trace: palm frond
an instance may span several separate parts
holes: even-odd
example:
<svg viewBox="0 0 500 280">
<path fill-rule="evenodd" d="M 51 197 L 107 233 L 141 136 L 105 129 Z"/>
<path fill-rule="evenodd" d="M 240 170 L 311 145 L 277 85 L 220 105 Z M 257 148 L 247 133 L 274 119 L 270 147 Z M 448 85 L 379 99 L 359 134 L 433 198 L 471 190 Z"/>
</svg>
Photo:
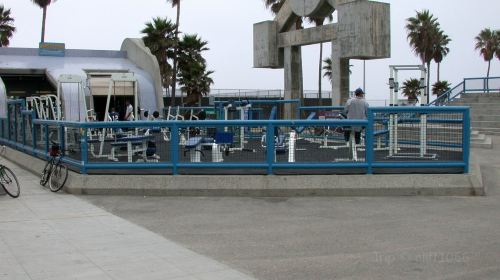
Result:
<svg viewBox="0 0 500 280">
<path fill-rule="evenodd" d="M 10 39 L 13 35 L 13 34 L 16 30 L 16 29 L 13 24 L 15 20 L 11 17 L 11 13 L 10 9 L 5 9 L 3 5 L 0 5 L 0 47 L 8 46 L 10 43 Z"/>
</svg>

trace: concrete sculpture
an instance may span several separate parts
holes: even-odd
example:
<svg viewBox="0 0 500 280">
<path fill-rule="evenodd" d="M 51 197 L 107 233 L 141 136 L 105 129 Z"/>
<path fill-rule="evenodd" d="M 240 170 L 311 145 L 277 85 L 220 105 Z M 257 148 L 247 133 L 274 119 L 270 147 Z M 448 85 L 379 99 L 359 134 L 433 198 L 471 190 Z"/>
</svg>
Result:
<svg viewBox="0 0 500 280">
<path fill-rule="evenodd" d="M 254 68 L 285 69 L 285 99 L 291 99 L 300 98 L 302 91 L 302 69 L 301 46 L 327 42 L 332 42 L 332 105 L 340 105 L 349 97 L 349 59 L 377 59 L 390 57 L 390 4 L 363 0 L 286 0 L 284 4 L 274 20 L 254 24 Z M 338 13 L 338 19 L 337 23 L 297 30 L 295 23 L 299 17 L 325 17 L 332 14 L 336 9 Z M 285 117 L 292 118 L 294 110 L 291 105 L 286 108 Z"/>
</svg>

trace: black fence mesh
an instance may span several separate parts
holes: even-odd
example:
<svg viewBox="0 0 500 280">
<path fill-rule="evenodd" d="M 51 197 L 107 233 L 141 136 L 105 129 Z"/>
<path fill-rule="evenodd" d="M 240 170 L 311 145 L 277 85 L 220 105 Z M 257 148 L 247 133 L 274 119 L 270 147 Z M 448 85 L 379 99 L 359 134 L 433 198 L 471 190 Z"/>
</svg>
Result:
<svg viewBox="0 0 500 280">
<path fill-rule="evenodd" d="M 81 134 L 84 130 L 79 128 L 69 127 L 65 127 L 64 130 L 64 152 L 65 156 L 69 158 L 78 161 L 82 160 L 81 155 Z"/>
<path fill-rule="evenodd" d="M 134 128 L 95 128 L 89 129 L 86 135 L 88 146 L 88 161 L 92 163 L 107 162 L 146 162 L 151 163 L 166 162 L 170 162 L 170 147 L 168 143 L 170 140 L 170 131 L 167 127 L 161 126 L 146 126 Z M 75 157 L 79 157 L 80 147 L 75 150 Z"/>
<path fill-rule="evenodd" d="M 266 151 L 264 135 L 265 135 L 265 128 L 260 126 L 226 126 L 208 127 L 205 126 L 201 127 L 183 127 L 178 130 L 179 146 L 180 147 L 178 157 L 180 162 L 213 162 L 236 163 L 252 163 L 265 162 L 266 158 L 265 151 Z"/>
<path fill-rule="evenodd" d="M 445 112 L 441 113 L 430 113 L 426 114 L 416 113 L 375 113 L 374 151 L 375 161 L 383 162 L 398 161 L 458 161 L 462 160 L 463 154 L 463 113 L 454 113 Z"/>
<path fill-rule="evenodd" d="M 115 122 L 112 128 L 105 128 L 109 123 L 96 128 L 66 127 L 64 122 L 48 122 L 41 124 L 31 119 L 31 114 L 21 113 L 22 105 L 9 103 L 8 118 L 1 121 L 1 135 L 5 139 L 33 147 L 44 153 L 52 143 L 64 143 L 63 152 L 67 158 L 77 161 L 87 159 L 89 163 L 136 163 L 159 164 L 155 167 L 133 166 L 138 173 L 146 173 L 155 168 L 159 175 L 174 172 L 165 165 L 179 163 L 178 169 L 180 174 L 242 174 L 267 173 L 271 168 L 276 175 L 286 169 L 292 174 L 307 174 L 310 169 L 325 174 L 339 173 L 337 168 L 344 168 L 348 172 L 365 173 L 371 150 L 374 163 L 386 163 L 373 168 L 390 168 L 389 173 L 399 169 L 390 163 L 408 163 L 404 169 L 407 173 L 412 163 L 463 162 L 465 138 L 464 122 L 468 117 L 463 109 L 410 108 L 402 112 L 401 108 L 372 109 L 373 124 L 368 126 L 366 121 L 354 123 L 344 119 L 340 109 L 328 110 L 303 110 L 302 114 L 320 121 L 302 122 L 255 122 L 241 121 L 243 112 L 247 120 L 278 118 L 284 104 L 258 104 L 251 107 L 227 110 L 227 117 L 241 122 L 204 122 L 187 120 L 175 122 Z M 87 155 L 82 158 L 82 137 L 87 141 Z M 195 109 L 187 111 L 192 115 L 200 113 Z M 372 143 L 374 147 L 367 147 L 367 143 Z M 343 167 L 340 163 L 349 163 Z M 267 113 L 276 115 L 271 117 Z"/>
</svg>

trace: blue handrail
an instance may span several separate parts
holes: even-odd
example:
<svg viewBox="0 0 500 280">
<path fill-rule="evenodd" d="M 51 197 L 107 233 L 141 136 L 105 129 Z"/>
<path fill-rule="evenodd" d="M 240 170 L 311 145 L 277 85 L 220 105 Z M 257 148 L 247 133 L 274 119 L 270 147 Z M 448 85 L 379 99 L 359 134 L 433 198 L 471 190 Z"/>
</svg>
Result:
<svg viewBox="0 0 500 280">
<path fill-rule="evenodd" d="M 68 156 L 63 160 L 85 174 L 90 170 L 101 169 L 159 169 L 176 175 L 186 169 L 252 169 L 258 169 L 265 173 L 274 174 L 280 169 L 325 169 L 352 168 L 364 171 L 368 174 L 375 172 L 377 168 L 394 168 L 400 170 L 404 168 L 430 168 L 437 167 L 462 168 L 467 173 L 468 167 L 470 132 L 470 123 L 469 108 L 463 106 L 451 107 L 370 107 L 368 111 L 368 120 L 345 120 L 337 119 L 315 120 L 241 120 L 216 121 L 212 120 L 194 121 L 129 121 L 107 122 L 73 122 L 35 119 L 33 112 L 22 109 L 18 100 L 9 103 L 9 111 L 13 113 L 8 115 L 13 120 L 0 119 L 2 131 L 9 130 L 0 134 L 0 142 L 31 155 L 47 159 L 50 140 L 58 139 L 63 150 L 69 145 L 76 145 L 80 152 L 76 158 Z M 182 155 L 185 148 L 180 143 L 182 137 L 187 136 L 188 128 L 221 128 L 230 127 L 245 131 L 257 128 L 253 133 L 261 135 L 281 127 L 285 133 L 297 127 L 314 128 L 303 132 L 299 137 L 302 142 L 307 136 L 314 140 L 308 144 L 309 149 L 320 149 L 320 144 L 314 142 L 319 131 L 323 131 L 328 127 L 340 128 L 345 127 L 365 127 L 365 152 L 358 161 L 340 162 L 327 158 L 308 158 L 311 162 L 280 161 L 276 159 L 274 137 L 265 137 L 266 156 L 260 155 L 252 160 L 245 158 L 240 162 L 189 162 Z M 421 123 L 420 116 L 430 114 L 426 123 L 448 124 L 462 132 L 462 137 L 450 136 L 452 138 L 428 139 L 427 146 L 453 148 L 460 152 L 460 157 L 447 161 L 442 159 L 438 161 L 419 159 L 400 162 L 395 160 L 381 159 L 379 153 L 376 154 L 374 149 L 380 139 L 375 137 L 389 137 L 390 128 L 388 123 L 389 117 L 397 114 L 400 125 L 407 127 L 404 121 L 411 122 L 414 129 Z M 129 162 L 116 162 L 93 160 L 92 150 L 97 140 L 89 138 L 91 132 L 97 137 L 103 129 L 134 128 L 150 128 L 152 127 L 163 128 L 170 133 L 170 139 L 162 142 L 169 155 L 160 162 L 145 163 Z M 419 145 L 421 140 L 402 138 L 396 141 L 402 145 Z M 380 130 L 381 123 L 387 132 L 382 136 L 375 133 Z M 317 153 L 322 156 L 332 149 Z M 76 140 L 68 138 L 76 136 L 80 137 Z M 455 113 L 452 115 L 448 114 L 436 115 L 440 113 Z M 336 109 L 341 107 L 325 106 Z M 385 138 L 386 146 L 389 141 Z M 19 122 L 19 126 L 12 125 Z M 326 135 L 326 142 L 330 136 Z M 249 141 L 256 138 L 247 138 Z"/>
<path fill-rule="evenodd" d="M 454 87 L 442 94 L 428 105 L 433 105 L 438 106 L 443 105 L 452 101 L 462 94 L 473 92 L 471 93 L 482 92 L 486 93 L 495 92 L 500 92 L 500 77 L 492 77 L 486 78 L 466 78 L 460 83 Z M 468 81 L 476 81 L 481 79 L 483 82 L 481 87 L 476 86 L 472 88 L 468 87 L 467 84 Z M 497 87 L 497 88 L 492 89 L 489 85 L 492 81 L 499 81 Z M 458 91 L 457 89 L 462 89 Z"/>
</svg>

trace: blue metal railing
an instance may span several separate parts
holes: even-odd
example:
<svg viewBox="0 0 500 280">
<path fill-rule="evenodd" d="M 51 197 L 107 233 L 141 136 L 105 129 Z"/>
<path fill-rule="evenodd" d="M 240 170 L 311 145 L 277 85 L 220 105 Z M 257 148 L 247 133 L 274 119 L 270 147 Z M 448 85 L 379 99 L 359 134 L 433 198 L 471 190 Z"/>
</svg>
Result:
<svg viewBox="0 0 500 280">
<path fill-rule="evenodd" d="M 391 168 L 398 172 L 411 168 L 461 168 L 464 172 L 468 172 L 470 132 L 469 107 L 403 107 L 369 108 L 368 120 L 251 120 L 215 121 L 211 120 L 199 121 L 147 121 L 125 122 L 88 122 L 84 123 L 74 122 L 39 120 L 34 118 L 33 112 L 24 109 L 19 102 L 13 102 L 8 104 L 10 113 L 7 119 L 0 119 L 0 142 L 31 155 L 47 159 L 50 141 L 59 141 L 62 150 L 78 149 L 77 155 L 65 155 L 63 161 L 85 174 L 90 170 L 123 169 L 135 169 L 139 170 L 158 169 L 173 174 L 180 174 L 182 170 L 202 170 L 257 169 L 269 174 L 276 174 L 280 170 L 295 170 L 299 175 L 303 170 L 320 169 L 361 169 L 369 175 L 380 168 Z M 364 127 L 366 152 L 356 161 L 335 161 L 324 154 L 335 156 L 337 150 L 333 149 L 320 150 L 319 144 L 311 140 L 306 154 L 317 154 L 319 158 L 313 158 L 306 162 L 300 158 L 295 162 L 277 159 L 277 148 L 274 137 L 261 138 L 266 148 L 242 157 L 241 162 L 192 162 L 181 155 L 185 149 L 181 138 L 190 133 L 190 129 L 195 128 L 201 131 L 208 131 L 211 127 L 223 132 L 227 127 L 240 129 L 239 131 L 251 132 L 262 136 L 277 130 L 290 131 L 300 127 L 318 128 L 347 127 Z M 428 125 L 446 128 L 448 126 L 462 133 L 461 138 L 457 140 L 455 136 L 428 141 L 428 146 L 441 147 L 445 150 L 455 149 L 461 156 L 451 159 L 433 159 L 411 158 L 403 160 L 399 159 L 387 159 L 387 153 L 375 150 L 378 139 L 376 131 L 387 130 L 389 117 L 397 115 L 402 126 L 416 127 L 422 123 L 422 116 L 428 116 L 427 121 Z M 169 133 L 169 139 L 163 143 L 163 151 L 168 155 L 157 162 L 113 162 L 106 159 L 99 161 L 94 158 L 95 149 L 99 144 L 99 134 L 106 130 L 110 132 L 127 129 L 132 131 L 156 128 Z M 417 146 L 422 145 L 421 138 L 396 140 L 401 145 Z M 341 107 L 315 108 L 300 107 L 300 110 L 337 110 Z M 302 133 L 301 138 L 314 138 L 315 130 Z M 324 133 L 322 137 L 326 141 L 331 139 Z M 19 139 L 11 135 L 22 135 Z M 389 137 L 387 132 L 383 137 Z M 258 154 L 265 153 L 265 157 Z M 245 141 L 252 139 L 247 137 Z M 17 123 L 21 125 L 11 125 Z"/>
<path fill-rule="evenodd" d="M 492 77 L 488 78 L 466 78 L 460 83 L 454 87 L 442 94 L 428 105 L 433 105 L 438 106 L 447 104 L 457 98 L 461 95 L 467 93 L 487 93 L 485 94 L 494 93 L 500 93 L 500 77 Z"/>
</svg>

